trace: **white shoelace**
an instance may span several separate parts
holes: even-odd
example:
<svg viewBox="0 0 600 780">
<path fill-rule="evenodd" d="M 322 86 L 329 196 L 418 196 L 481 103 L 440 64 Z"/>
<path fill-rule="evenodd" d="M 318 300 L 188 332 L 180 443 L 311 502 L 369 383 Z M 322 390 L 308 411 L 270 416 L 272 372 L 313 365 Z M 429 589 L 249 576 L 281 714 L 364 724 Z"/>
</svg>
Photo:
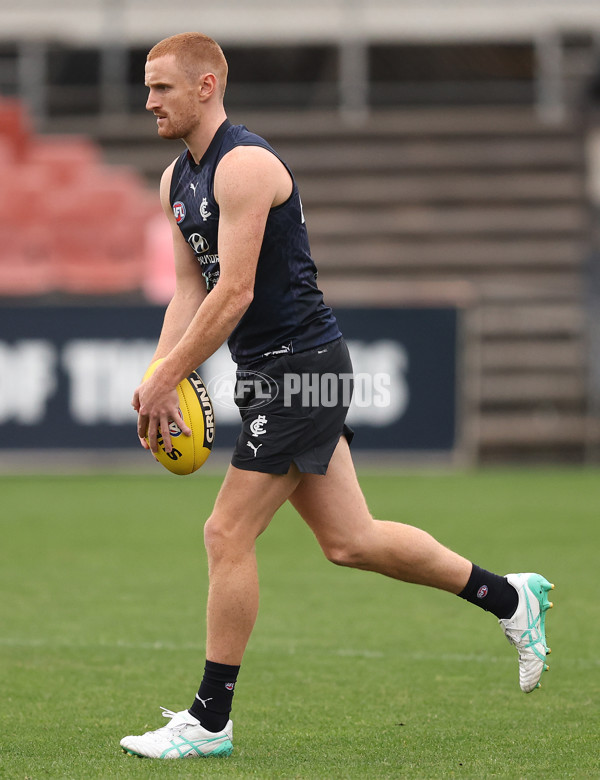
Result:
<svg viewBox="0 0 600 780">
<path fill-rule="evenodd" d="M 175 712 L 167 708 L 160 706 L 163 717 L 170 719 L 172 722 L 158 729 L 151 733 L 157 733 L 165 729 L 169 730 L 175 733 L 180 731 L 187 726 L 192 724 L 185 720 L 185 716 L 186 712 L 181 713 Z M 183 713 L 184 717 L 177 721 L 173 722 L 173 719 L 177 717 Z"/>
</svg>

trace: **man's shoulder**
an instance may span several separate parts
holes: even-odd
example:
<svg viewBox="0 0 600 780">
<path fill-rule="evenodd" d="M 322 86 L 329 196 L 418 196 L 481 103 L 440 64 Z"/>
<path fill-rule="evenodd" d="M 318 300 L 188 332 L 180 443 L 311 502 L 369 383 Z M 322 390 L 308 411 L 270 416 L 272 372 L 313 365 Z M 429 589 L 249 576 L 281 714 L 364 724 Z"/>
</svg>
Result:
<svg viewBox="0 0 600 780">
<path fill-rule="evenodd" d="M 271 146 L 267 140 L 258 134 L 251 131 L 244 125 L 230 125 L 224 139 L 222 148 L 232 148 L 235 146 L 261 146 L 273 151 Z"/>
<path fill-rule="evenodd" d="M 187 155 L 187 150 L 184 150 L 180 155 L 167 166 L 162 175 L 160 185 L 161 199 L 169 199 L 172 194 L 173 188 L 177 183 L 180 176 L 183 164 Z"/>
<path fill-rule="evenodd" d="M 185 153 L 184 151 L 183 153 L 173 160 L 164 170 L 161 179 L 161 183 L 166 182 L 170 183 L 171 179 L 173 178 L 173 174 L 175 169 L 178 164 L 181 164 L 181 159 Z"/>
</svg>

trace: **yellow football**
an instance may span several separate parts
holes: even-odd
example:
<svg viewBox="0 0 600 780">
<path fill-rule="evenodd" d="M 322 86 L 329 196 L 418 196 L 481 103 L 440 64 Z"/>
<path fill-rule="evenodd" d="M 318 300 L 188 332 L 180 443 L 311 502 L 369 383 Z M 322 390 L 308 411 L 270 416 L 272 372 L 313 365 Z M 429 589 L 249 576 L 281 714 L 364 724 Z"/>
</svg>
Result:
<svg viewBox="0 0 600 780">
<path fill-rule="evenodd" d="M 169 429 L 173 449 L 169 454 L 165 451 L 163 439 L 159 429 L 158 445 L 159 449 L 155 456 L 156 460 L 172 473 L 179 475 L 191 474 L 204 464 L 211 452 L 214 440 L 215 430 L 213 406 L 205 385 L 198 373 L 194 371 L 177 385 L 177 390 L 181 415 L 192 432 L 191 436 L 185 436 L 175 422 L 170 422 Z M 163 359 L 159 359 L 150 365 L 144 376 L 144 381 L 150 377 Z"/>
</svg>

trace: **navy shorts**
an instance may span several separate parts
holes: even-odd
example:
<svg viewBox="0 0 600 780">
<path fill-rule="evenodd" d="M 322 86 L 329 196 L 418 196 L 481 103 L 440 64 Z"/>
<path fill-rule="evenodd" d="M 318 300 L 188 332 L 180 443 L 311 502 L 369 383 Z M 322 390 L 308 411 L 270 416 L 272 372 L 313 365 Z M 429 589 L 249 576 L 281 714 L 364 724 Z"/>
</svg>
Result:
<svg viewBox="0 0 600 780">
<path fill-rule="evenodd" d="M 310 350 L 266 359 L 250 369 L 238 369 L 236 376 L 236 400 L 242 419 L 242 429 L 237 441 L 231 463 L 239 469 L 275 474 L 286 474 L 293 463 L 302 473 L 325 474 L 334 450 L 342 434 L 351 442 L 354 433 L 345 423 L 353 388 L 353 370 L 348 350 L 343 337 Z"/>
</svg>

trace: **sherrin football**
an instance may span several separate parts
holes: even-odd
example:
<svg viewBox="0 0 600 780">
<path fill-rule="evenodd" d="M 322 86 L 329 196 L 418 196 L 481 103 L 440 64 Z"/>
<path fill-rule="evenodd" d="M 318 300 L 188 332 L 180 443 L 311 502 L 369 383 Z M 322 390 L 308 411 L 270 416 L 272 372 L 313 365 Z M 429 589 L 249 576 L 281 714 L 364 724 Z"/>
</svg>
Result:
<svg viewBox="0 0 600 780">
<path fill-rule="evenodd" d="M 198 373 L 194 371 L 177 385 L 177 390 L 181 415 L 192 432 L 191 436 L 185 436 L 175 422 L 170 422 L 169 429 L 173 449 L 169 454 L 165 451 L 163 439 L 159 431 L 158 441 L 159 449 L 154 458 L 168 470 L 176 475 L 188 475 L 200 468 L 205 462 L 210 454 L 213 446 L 215 430 L 213 406 L 205 385 Z M 163 359 L 159 359 L 150 365 L 144 376 L 144 381 L 150 377 Z"/>
</svg>

